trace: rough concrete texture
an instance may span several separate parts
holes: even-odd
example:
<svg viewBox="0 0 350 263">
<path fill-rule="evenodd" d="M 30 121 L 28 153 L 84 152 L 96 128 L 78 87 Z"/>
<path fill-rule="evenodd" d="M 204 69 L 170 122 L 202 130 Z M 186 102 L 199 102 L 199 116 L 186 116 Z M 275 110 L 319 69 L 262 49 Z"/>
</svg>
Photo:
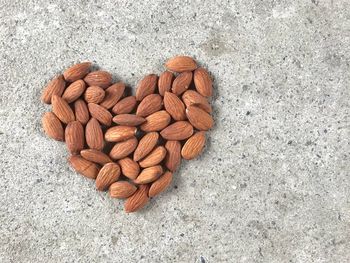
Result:
<svg viewBox="0 0 350 263">
<path fill-rule="evenodd" d="M 0 144 L 0 262 L 295 262 L 350 262 L 350 144 L 350 8 L 348 0 L 272 1 L 100 1 L 20 1 L 0 0 Z M 150 72 L 161 73 L 165 59 L 177 54 L 191 54 L 211 72 L 215 79 L 215 93 L 212 101 L 216 126 L 210 133 L 205 153 L 196 160 L 183 163 L 169 191 L 152 200 L 141 213 L 124 214 L 122 201 L 110 199 L 106 193 L 96 192 L 93 182 L 77 175 L 68 167 L 66 146 L 45 137 L 41 127 L 41 115 L 50 108 L 39 101 L 41 91 L 50 78 L 76 61 L 91 60 L 102 68 L 113 72 L 115 80 L 122 80 L 132 88 L 142 76 Z"/>
</svg>

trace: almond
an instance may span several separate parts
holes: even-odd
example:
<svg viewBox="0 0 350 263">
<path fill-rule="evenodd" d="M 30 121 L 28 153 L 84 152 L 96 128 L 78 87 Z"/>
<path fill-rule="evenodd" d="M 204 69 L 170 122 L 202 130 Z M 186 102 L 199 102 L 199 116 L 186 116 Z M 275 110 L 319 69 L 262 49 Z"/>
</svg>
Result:
<svg viewBox="0 0 350 263">
<path fill-rule="evenodd" d="M 105 140 L 109 142 L 118 142 L 123 141 L 130 138 L 134 137 L 135 133 L 136 135 L 137 128 L 128 126 L 115 126 L 108 129 L 105 134 Z"/>
<path fill-rule="evenodd" d="M 62 96 L 63 99 L 65 100 L 69 103 L 71 103 L 78 99 L 83 93 L 85 91 L 86 85 L 84 81 L 82 80 L 78 80 L 74 82 L 67 87 Z"/>
<path fill-rule="evenodd" d="M 166 110 L 171 116 L 173 119 L 178 121 L 181 120 L 185 120 L 186 118 L 185 110 L 185 106 L 181 100 L 174 94 L 170 92 L 165 92 L 164 99 L 164 106 Z"/>
<path fill-rule="evenodd" d="M 103 165 L 112 161 L 109 157 L 109 156 L 102 152 L 94 149 L 85 149 L 81 151 L 80 154 L 83 158 L 89 161 Z"/>
<path fill-rule="evenodd" d="M 140 169 L 139 164 L 130 158 L 128 157 L 121 159 L 118 162 L 119 166 L 120 165 L 123 175 L 133 180 L 139 175 L 140 171 Z"/>
<path fill-rule="evenodd" d="M 93 71 L 95 72 L 90 72 L 84 79 L 84 80 L 88 85 L 89 86 L 96 86 L 100 87 L 104 89 L 110 86 L 110 85 L 112 81 L 112 75 L 106 71 Z"/>
<path fill-rule="evenodd" d="M 117 160 L 125 158 L 133 152 L 137 146 L 138 141 L 137 141 L 136 137 L 133 137 L 129 139 L 121 142 L 116 143 L 112 149 L 111 148 L 110 154 L 109 154 L 112 159 Z"/>
<path fill-rule="evenodd" d="M 177 121 L 161 131 L 161 133 L 160 133 L 163 138 L 167 140 L 184 140 L 190 137 L 193 133 L 193 129 L 192 125 L 189 122 L 185 121 Z"/>
<path fill-rule="evenodd" d="M 124 114 L 131 113 L 135 107 L 137 103 L 135 96 L 129 96 L 121 100 L 112 108 L 112 112 L 115 114 Z"/>
<path fill-rule="evenodd" d="M 143 208 L 147 203 L 149 199 L 148 195 L 149 187 L 148 185 L 140 185 L 140 186 L 136 192 L 126 200 L 125 205 L 124 203 L 124 208 L 127 213 L 134 212 Z"/>
<path fill-rule="evenodd" d="M 153 94 L 146 96 L 140 103 L 137 109 L 136 113 L 138 116 L 145 117 L 149 116 L 149 115 L 162 109 L 163 105 L 163 101 L 162 97 L 158 94 Z"/>
<path fill-rule="evenodd" d="M 159 94 L 163 97 L 166 91 L 170 91 L 172 84 L 172 83 L 174 76 L 172 72 L 166 71 L 159 76 L 158 85 Z"/>
<path fill-rule="evenodd" d="M 194 75 L 194 82 L 196 90 L 203 96 L 208 97 L 212 96 L 212 81 L 210 76 L 207 70 L 203 68 L 199 68 L 195 70 Z"/>
<path fill-rule="evenodd" d="M 115 84 L 114 84 L 106 89 L 105 94 L 105 96 L 103 100 L 100 104 L 101 106 L 107 108 L 105 109 L 109 109 L 111 108 L 117 103 L 124 93 L 125 87 L 124 83 L 120 82 Z"/>
<path fill-rule="evenodd" d="M 91 103 L 88 104 L 89 111 L 92 117 L 97 119 L 100 123 L 106 126 L 111 126 L 112 119 L 112 115 L 111 114 L 108 110 L 101 106 L 97 104 Z"/>
<path fill-rule="evenodd" d="M 143 169 L 137 178 L 133 181 L 137 184 L 146 184 L 154 181 L 158 179 L 158 178 L 163 172 L 162 166 L 159 165 L 155 166 L 154 166 Z"/>
<path fill-rule="evenodd" d="M 146 121 L 144 118 L 133 114 L 122 114 L 118 115 L 113 118 L 113 122 L 114 122 L 120 125 L 131 126 L 137 126 L 141 124 Z"/>
<path fill-rule="evenodd" d="M 74 155 L 69 157 L 69 161 L 72 167 L 79 173 L 90 179 L 94 179 L 96 178 L 99 171 L 99 169 L 97 165 L 87 160 L 86 160 L 80 156 L 76 155 Z"/>
<path fill-rule="evenodd" d="M 144 123 L 140 126 L 141 130 L 146 131 L 144 132 L 159 131 L 163 129 L 168 126 L 171 120 L 171 118 L 169 114 L 165 111 L 164 110 L 153 113 L 147 117 L 146 118 L 146 122 Z"/>
<path fill-rule="evenodd" d="M 154 74 L 150 74 L 146 76 L 141 80 L 139 82 L 136 89 L 136 100 L 139 101 L 140 101 L 148 95 L 154 93 L 155 89 L 157 84 L 158 76 Z"/>
<path fill-rule="evenodd" d="M 197 67 L 196 62 L 191 57 L 187 56 L 177 56 L 168 60 L 165 64 L 165 66 L 168 70 L 176 72 L 192 71 L 196 69 Z"/>
<path fill-rule="evenodd" d="M 95 118 L 91 118 L 89 122 L 87 124 L 85 130 L 85 135 L 87 144 L 91 149 L 100 150 L 100 151 L 103 149 L 104 145 L 104 139 L 102 129 L 99 123 Z"/>
<path fill-rule="evenodd" d="M 65 131 L 65 138 L 66 144 L 68 149 L 71 154 L 79 154 L 80 152 L 84 147 L 85 140 L 84 135 L 84 131 L 83 127 L 79 121 L 74 121 L 67 124 Z"/>
<path fill-rule="evenodd" d="M 44 90 L 41 97 L 42 101 L 47 104 L 50 104 L 53 95 L 61 96 L 65 88 L 65 84 L 66 85 L 64 80 L 63 75 L 59 75 L 49 82 L 45 89 Z"/>
<path fill-rule="evenodd" d="M 51 112 L 47 112 L 43 115 L 42 120 L 42 125 L 45 132 L 48 136 L 55 140 L 59 141 L 63 141 L 64 139 L 64 133 L 61 121 L 57 118 L 55 114 Z"/>
<path fill-rule="evenodd" d="M 165 165 L 169 170 L 173 172 L 177 169 L 181 162 L 181 143 L 178 141 L 167 141 L 165 145 L 165 147 L 167 150 L 167 154 L 165 160 Z"/>
<path fill-rule="evenodd" d="M 205 132 L 197 132 L 187 140 L 183 147 L 182 146 L 181 154 L 184 159 L 189 160 L 196 158 L 202 151 L 204 147 L 205 143 Z"/>
<path fill-rule="evenodd" d="M 87 88 L 84 95 L 84 98 L 87 103 L 93 103 L 97 104 L 101 102 L 104 99 L 105 95 L 105 91 L 101 88 L 97 86 L 91 86 Z"/>
<path fill-rule="evenodd" d="M 74 106 L 76 120 L 77 120 L 83 124 L 84 125 L 88 122 L 90 117 L 87 105 L 86 104 L 82 99 L 78 99 L 80 100 L 75 101 Z"/>
<path fill-rule="evenodd" d="M 143 159 L 139 162 L 139 165 L 143 168 L 145 168 L 157 165 L 165 158 L 167 152 L 165 148 L 162 146 L 158 146 L 149 154 Z"/>
<path fill-rule="evenodd" d="M 115 198 L 127 198 L 134 194 L 136 192 L 137 188 L 136 186 L 126 181 L 119 181 L 110 185 L 109 189 L 110 197 Z"/>
<path fill-rule="evenodd" d="M 108 189 L 111 184 L 117 181 L 120 175 L 120 168 L 118 164 L 114 163 L 108 163 L 104 165 L 99 172 L 96 179 L 96 186 L 97 190 L 102 191 Z"/>
<path fill-rule="evenodd" d="M 172 85 L 172 92 L 176 94 L 177 95 L 179 95 L 186 91 L 189 87 L 191 83 L 192 79 L 192 72 L 187 71 L 178 75 L 175 79 Z"/>
<path fill-rule="evenodd" d="M 201 130 L 205 131 L 211 128 L 212 127 L 214 123 L 212 118 L 207 112 L 200 108 L 194 105 L 190 105 L 186 110 L 186 114 L 188 119 L 193 126 L 199 130 Z"/>
<path fill-rule="evenodd" d="M 134 153 L 133 159 L 135 160 L 133 161 L 139 161 L 150 153 L 156 145 L 158 141 L 159 137 L 159 134 L 156 132 L 150 132 L 146 134 L 140 139 L 140 140 L 138 145 Z"/>
<path fill-rule="evenodd" d="M 72 66 L 65 70 L 63 74 L 65 80 L 69 82 L 74 82 L 80 79 L 82 79 L 87 75 L 90 70 L 91 64 L 90 62 L 82 62 L 84 63 L 79 63 Z"/>
<path fill-rule="evenodd" d="M 75 120 L 75 118 L 74 114 L 72 110 L 66 101 L 60 97 L 56 95 L 53 95 L 52 98 L 52 110 L 55 115 L 64 123 L 67 124 L 70 122 Z"/>
<path fill-rule="evenodd" d="M 201 95 L 197 92 L 193 90 L 187 90 L 187 91 L 183 93 L 182 98 L 183 101 L 187 108 L 188 107 L 191 105 L 194 105 L 199 107 L 209 113 L 213 112 L 212 111 L 212 109 L 209 103 L 205 97 Z"/>
<path fill-rule="evenodd" d="M 152 183 L 152 184 L 149 190 L 149 197 L 153 197 L 159 194 L 168 188 L 172 180 L 173 175 L 171 172 L 167 171 L 162 176 Z"/>
</svg>

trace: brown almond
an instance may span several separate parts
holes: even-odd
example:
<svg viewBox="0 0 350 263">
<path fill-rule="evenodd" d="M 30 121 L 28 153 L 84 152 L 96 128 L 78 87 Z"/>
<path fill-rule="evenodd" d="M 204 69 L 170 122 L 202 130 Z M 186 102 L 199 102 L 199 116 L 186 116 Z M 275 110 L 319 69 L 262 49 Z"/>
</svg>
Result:
<svg viewBox="0 0 350 263">
<path fill-rule="evenodd" d="M 201 95 L 197 92 L 193 90 L 187 90 L 187 91 L 183 93 L 182 98 L 183 101 L 187 108 L 188 107 L 191 105 L 194 105 L 199 107 L 206 111 L 206 112 L 211 113 L 212 111 L 212 109 L 209 103 L 205 97 Z"/>
<path fill-rule="evenodd" d="M 146 117 L 153 113 L 158 111 L 162 109 L 163 105 L 163 101 L 162 97 L 158 94 L 151 94 L 147 96 L 142 100 L 137 108 L 136 114 L 139 116 L 144 117 Z"/>
<path fill-rule="evenodd" d="M 49 82 L 43 92 L 41 98 L 44 103 L 49 104 L 51 103 L 52 96 L 54 95 L 61 96 L 65 88 L 66 83 L 65 82 L 63 76 L 64 75 L 59 75 Z"/>
<path fill-rule="evenodd" d="M 75 120 L 75 118 L 74 114 L 72 110 L 66 101 L 60 97 L 56 95 L 53 95 L 52 98 L 52 110 L 55 115 L 64 123 L 67 124 L 70 122 Z"/>
<path fill-rule="evenodd" d="M 145 134 L 140 140 L 138 145 L 134 153 L 133 159 L 135 160 L 133 161 L 138 161 L 145 157 L 146 156 L 153 150 L 157 143 L 159 138 L 159 134 L 156 132 L 150 132 L 146 134 Z"/>
<path fill-rule="evenodd" d="M 149 199 L 148 195 L 149 187 L 148 185 L 140 185 L 137 191 L 125 201 L 124 206 L 125 211 L 128 213 L 134 212 L 143 208 L 147 203 Z"/>
<path fill-rule="evenodd" d="M 115 126 L 108 129 L 105 134 L 105 140 L 109 142 L 118 142 L 123 141 L 130 138 L 134 137 L 134 136 L 136 133 L 137 129 L 136 127 L 124 126 Z"/>
<path fill-rule="evenodd" d="M 138 141 L 137 140 L 135 136 L 124 141 L 116 143 L 112 149 L 111 150 L 109 155 L 112 159 L 117 160 L 125 158 L 133 152 L 137 146 Z"/>
<path fill-rule="evenodd" d="M 89 121 L 90 117 L 89 113 L 88 108 L 84 100 L 80 99 L 74 102 L 74 107 L 76 120 L 77 120 L 83 124 L 84 125 Z"/>
<path fill-rule="evenodd" d="M 182 157 L 187 160 L 190 160 L 196 158 L 202 151 L 204 147 L 205 143 L 205 132 L 201 131 L 203 132 L 198 132 L 196 133 L 188 139 L 182 148 L 181 153 Z"/>
<path fill-rule="evenodd" d="M 184 140 L 190 137 L 193 133 L 193 127 L 189 122 L 185 121 L 178 121 L 170 125 L 161 131 L 161 133 L 160 133 L 163 138 L 167 140 Z"/>
<path fill-rule="evenodd" d="M 126 181 L 119 181 L 110 185 L 109 189 L 110 197 L 115 198 L 127 198 L 134 194 L 136 192 L 137 188 L 136 186 Z"/>
<path fill-rule="evenodd" d="M 131 126 L 137 126 L 141 124 L 146 121 L 144 118 L 133 114 L 119 114 L 121 115 L 117 115 L 112 119 L 113 121 L 114 122 L 120 125 Z"/>
<path fill-rule="evenodd" d="M 170 171 L 174 172 L 179 166 L 181 162 L 181 143 L 178 141 L 167 141 L 165 145 L 165 147 L 167 150 L 167 154 L 165 160 L 165 165 Z"/>
<path fill-rule="evenodd" d="M 163 97 L 166 91 L 170 91 L 174 77 L 173 73 L 169 71 L 165 71 L 159 76 L 158 85 L 159 94 Z"/>
<path fill-rule="evenodd" d="M 63 127 L 61 121 L 57 118 L 55 114 L 51 112 L 47 112 L 43 115 L 42 120 L 42 125 L 45 132 L 48 136 L 55 140 L 59 141 L 63 141 L 64 139 L 64 132 Z"/>
<path fill-rule="evenodd" d="M 102 191 L 108 189 L 111 184 L 117 181 L 120 175 L 120 168 L 118 164 L 114 163 L 106 163 L 101 169 L 98 174 L 96 178 L 96 186 L 97 190 Z"/>
<path fill-rule="evenodd" d="M 131 113 L 135 107 L 137 103 L 135 96 L 129 96 L 125 98 L 124 98 L 121 100 L 112 108 L 112 112 L 115 114 L 124 114 Z"/>
<path fill-rule="evenodd" d="M 73 121 L 69 123 L 68 124 L 65 129 L 65 141 L 68 149 L 71 154 L 79 154 L 80 152 L 84 147 L 85 139 L 84 134 L 84 130 L 82 124 L 78 121 Z"/>
<path fill-rule="evenodd" d="M 139 164 L 130 158 L 128 157 L 121 159 L 118 162 L 119 166 L 120 165 L 123 175 L 133 180 L 139 175 L 140 171 L 140 169 Z"/>
<path fill-rule="evenodd" d="M 136 100 L 139 101 L 140 101 L 148 95 L 154 93 L 155 89 L 157 84 L 158 76 L 154 74 L 149 74 L 139 81 L 139 82 L 136 89 Z"/>
<path fill-rule="evenodd" d="M 186 113 L 187 117 L 190 122 L 196 129 L 205 131 L 210 129 L 213 126 L 214 122 L 212 117 L 207 112 L 200 108 L 194 105 L 190 105 L 190 106 L 186 108 Z"/>
<path fill-rule="evenodd" d="M 91 118 L 89 122 L 87 124 L 85 130 L 85 135 L 87 144 L 89 147 L 89 148 L 101 151 L 103 149 L 104 145 L 104 139 L 102 129 L 100 124 L 95 118 Z"/>
<path fill-rule="evenodd" d="M 124 93 L 125 88 L 125 84 L 121 82 L 117 83 L 116 83 L 106 89 L 105 94 L 103 101 L 99 104 L 103 107 L 107 109 L 109 109 L 113 107 L 120 99 Z"/>
<path fill-rule="evenodd" d="M 142 130 L 146 132 L 159 131 L 163 129 L 168 126 L 171 120 L 171 118 L 169 114 L 165 111 L 163 110 L 154 113 L 146 117 L 146 122 L 141 125 L 140 128 Z"/>
<path fill-rule="evenodd" d="M 196 69 L 197 67 L 197 65 L 193 58 L 192 58 L 188 56 L 177 56 L 168 60 L 165 64 L 165 66 L 168 70 L 176 72 L 192 71 Z"/>
<path fill-rule="evenodd" d="M 104 99 L 105 95 L 105 90 L 97 86 L 91 86 L 87 88 L 84 94 L 84 98 L 87 103 L 93 103 L 97 104 L 101 102 Z"/>
<path fill-rule="evenodd" d="M 84 80 L 88 85 L 89 86 L 96 86 L 100 87 L 104 89 L 110 86 L 112 81 L 112 76 L 109 72 L 105 71 L 93 71 L 95 72 L 90 72 L 84 79 Z"/>
<path fill-rule="evenodd" d="M 175 79 L 172 85 L 172 92 L 177 95 L 180 95 L 188 89 L 191 83 L 192 79 L 192 72 L 187 71 L 178 75 Z"/>
<path fill-rule="evenodd" d="M 112 115 L 111 114 L 108 110 L 101 106 L 97 104 L 93 103 L 89 103 L 88 106 L 89 111 L 92 117 L 97 119 L 100 123 L 106 126 L 111 126 L 112 119 Z"/>
<path fill-rule="evenodd" d="M 178 96 L 170 92 L 165 92 L 164 99 L 164 106 L 166 110 L 171 116 L 173 119 L 178 121 L 181 120 L 185 120 L 186 118 L 185 110 L 185 106 L 182 101 L 178 98 Z"/>
<path fill-rule="evenodd" d="M 134 181 L 134 183 L 139 184 L 146 184 L 154 181 L 158 179 L 158 178 L 163 172 L 163 170 L 161 165 L 156 165 L 158 166 L 154 166 L 143 169 L 139 175 Z"/>
<path fill-rule="evenodd" d="M 157 165 L 162 162 L 162 161 L 165 157 L 167 152 L 166 149 L 162 146 L 157 146 L 153 151 L 140 161 L 139 160 L 139 165 L 143 168 L 145 168 Z"/>
<path fill-rule="evenodd" d="M 99 171 L 99 169 L 97 165 L 90 161 L 86 160 L 80 156 L 76 155 L 74 155 L 69 157 L 69 161 L 71 166 L 79 173 L 90 179 L 94 179 L 96 178 Z"/>
<path fill-rule="evenodd" d="M 107 156 L 104 152 L 93 149 L 85 149 L 80 152 L 80 155 L 85 159 L 92 162 L 103 165 L 107 163 L 112 162 L 108 155 Z"/>
<path fill-rule="evenodd" d="M 212 81 L 210 76 L 207 70 L 203 68 L 199 68 L 194 71 L 194 81 L 195 87 L 199 94 L 200 94 L 203 96 L 208 97 L 212 96 Z"/>
<path fill-rule="evenodd" d="M 149 190 L 149 197 L 153 197 L 159 194 L 167 189 L 170 184 L 172 180 L 173 175 L 171 172 L 167 171 L 162 176 L 152 183 L 152 184 Z"/>
<path fill-rule="evenodd" d="M 84 63 L 79 63 L 72 66 L 65 70 L 63 74 L 65 80 L 69 82 L 74 82 L 80 79 L 82 79 L 89 73 L 91 65 L 91 62 L 82 62 Z"/>
<path fill-rule="evenodd" d="M 78 99 L 83 93 L 85 91 L 86 85 L 84 81 L 82 80 L 77 80 L 69 85 L 64 92 L 62 96 L 63 99 L 67 101 L 67 103 L 71 103 Z"/>
</svg>

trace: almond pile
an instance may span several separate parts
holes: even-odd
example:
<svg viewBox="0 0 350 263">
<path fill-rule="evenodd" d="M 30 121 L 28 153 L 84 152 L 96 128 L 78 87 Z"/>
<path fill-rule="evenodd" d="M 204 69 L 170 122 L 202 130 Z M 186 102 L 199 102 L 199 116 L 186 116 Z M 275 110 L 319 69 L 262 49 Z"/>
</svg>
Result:
<svg viewBox="0 0 350 263">
<path fill-rule="evenodd" d="M 126 198 L 125 207 L 125 212 L 133 212 L 144 207 L 148 200 L 164 191 L 170 184 L 174 173 L 180 164 L 182 158 L 189 160 L 197 157 L 203 150 L 205 143 L 205 132 L 213 126 L 213 120 L 211 116 L 212 109 L 207 99 L 212 95 L 212 81 L 206 69 L 198 67 L 195 61 L 189 56 L 177 56 L 167 61 L 165 65 L 167 70 L 158 76 L 154 74 L 147 75 L 137 83 L 136 96 L 125 96 L 125 86 L 122 82 L 112 84 L 112 75 L 105 71 L 91 71 L 91 62 L 86 62 L 74 65 L 52 80 L 43 91 L 42 102 L 52 105 L 52 112 L 47 112 L 43 115 L 42 122 L 43 128 L 47 135 L 56 140 L 66 142 L 67 148 L 71 155 L 69 159 L 70 164 L 78 173 L 95 180 L 96 188 L 101 191 L 108 190 L 111 197 L 116 198 Z"/>
</svg>

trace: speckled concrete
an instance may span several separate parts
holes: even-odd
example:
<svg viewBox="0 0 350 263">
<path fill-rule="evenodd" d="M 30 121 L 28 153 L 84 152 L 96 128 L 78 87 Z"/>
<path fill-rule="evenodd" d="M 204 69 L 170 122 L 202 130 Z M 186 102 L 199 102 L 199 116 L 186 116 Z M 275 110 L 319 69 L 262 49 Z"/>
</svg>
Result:
<svg viewBox="0 0 350 263">
<path fill-rule="evenodd" d="M 350 3 L 346 0 L 274 1 L 100 1 L 22 1 L 0 0 L 0 194 L 0 262 L 230 262 L 350 262 L 350 256 L 350 44 Z M 124 81 L 132 88 L 142 75 L 152 72 L 161 73 L 165 59 L 176 54 L 194 55 L 215 77 L 214 115 L 217 123 L 211 133 L 205 153 L 195 161 L 183 163 L 169 191 L 154 200 L 140 213 L 124 214 L 121 202 L 95 191 L 93 182 L 76 175 L 68 166 L 65 146 L 47 138 L 41 130 L 41 115 L 49 108 L 40 103 L 39 98 L 42 88 L 53 75 L 77 61 L 91 60 L 104 69 L 113 72 L 115 79 Z"/>
</svg>

